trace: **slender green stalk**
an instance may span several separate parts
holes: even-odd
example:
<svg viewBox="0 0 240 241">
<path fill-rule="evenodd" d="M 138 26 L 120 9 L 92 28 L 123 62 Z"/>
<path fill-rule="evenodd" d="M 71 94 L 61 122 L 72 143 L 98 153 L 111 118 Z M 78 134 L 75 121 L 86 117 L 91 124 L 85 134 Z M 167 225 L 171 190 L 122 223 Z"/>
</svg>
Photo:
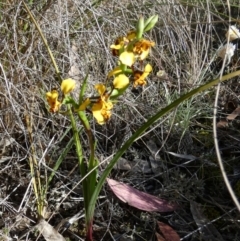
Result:
<svg viewBox="0 0 240 241">
<path fill-rule="evenodd" d="M 85 187 L 83 182 L 83 189 L 87 189 L 88 193 L 87 192 L 88 197 L 86 200 L 84 195 L 84 203 L 86 203 L 85 207 L 86 215 L 85 219 L 86 217 L 87 240 L 92 240 L 92 230 L 93 216 L 89 216 L 89 210 L 88 212 L 89 204 L 89 200 L 91 199 L 95 189 L 97 178 L 97 169 L 94 168 L 99 164 L 95 161 L 95 150 L 94 146 L 95 146 L 94 136 L 91 129 L 89 122 L 84 111 L 79 111 L 78 114 L 79 119 L 83 125 L 87 134 L 88 138 L 90 151 L 90 155 L 88 164 L 88 168 L 87 173 L 91 172 L 90 173 L 89 176 L 86 177 L 87 181 L 87 186 Z"/>
<path fill-rule="evenodd" d="M 94 172 L 92 172 L 88 177 L 84 178 L 82 183 L 83 187 L 84 204 L 85 210 L 85 219 L 87 232 L 86 236 L 86 240 L 92 241 L 92 225 L 93 219 L 91 218 L 87 218 L 90 216 L 86 215 L 90 212 L 88 211 L 89 205 L 89 201 L 91 198 L 92 193 L 94 189 L 93 188 L 91 184 L 91 179 L 93 178 Z M 74 141 L 76 146 L 76 152 L 78 159 L 80 168 L 81 176 L 84 177 L 88 171 L 86 169 L 85 165 L 83 161 L 83 157 L 81 144 L 78 132 L 77 133 L 77 128 L 76 124 L 70 105 L 68 105 L 68 109 L 69 111 L 72 128 L 74 137 Z M 84 117 L 84 112 L 79 112 L 80 119 L 83 123 L 87 123 L 82 120 L 86 117 Z"/>
<path fill-rule="evenodd" d="M 81 175 L 83 177 L 85 176 L 87 172 L 86 169 L 83 159 L 83 155 L 82 148 L 79 136 L 77 129 L 76 122 L 74 116 L 72 112 L 71 107 L 72 106 L 68 105 L 68 110 L 71 122 L 72 129 L 73 133 L 74 140 L 76 148 L 76 152 L 78 159 Z M 88 204 L 87 203 L 88 199 L 88 191 L 86 187 L 87 187 L 87 179 L 84 179 L 83 182 L 83 188 L 84 200 L 84 204 Z M 85 205 L 85 211 L 87 210 L 87 206 Z M 87 200 L 86 201 L 85 203 L 85 196 Z"/>
</svg>

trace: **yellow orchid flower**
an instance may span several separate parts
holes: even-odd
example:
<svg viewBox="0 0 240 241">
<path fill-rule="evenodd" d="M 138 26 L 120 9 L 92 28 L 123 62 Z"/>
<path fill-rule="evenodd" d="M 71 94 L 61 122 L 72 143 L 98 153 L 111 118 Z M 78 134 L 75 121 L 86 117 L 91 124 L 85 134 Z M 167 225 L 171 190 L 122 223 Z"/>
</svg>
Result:
<svg viewBox="0 0 240 241">
<path fill-rule="evenodd" d="M 152 70 L 152 66 L 149 64 L 147 64 L 144 69 L 144 71 L 135 71 L 134 74 L 134 87 L 137 87 L 139 85 L 143 86 L 146 85 L 146 81 L 145 79 L 149 74 Z"/>
<path fill-rule="evenodd" d="M 120 54 L 119 59 L 122 63 L 122 64 L 126 65 L 130 67 L 134 64 L 135 60 L 135 56 L 134 53 L 128 51 L 124 51 L 124 52 Z"/>
<path fill-rule="evenodd" d="M 55 90 L 50 91 L 52 92 L 47 92 L 46 94 L 46 98 L 50 108 L 49 107 L 49 111 L 54 113 L 58 111 L 61 105 L 61 102 L 58 101 L 58 95 L 59 95 L 57 91 Z"/>
<path fill-rule="evenodd" d="M 61 85 L 61 89 L 65 96 L 66 95 L 69 93 L 75 88 L 76 84 L 75 80 L 74 80 L 70 78 L 68 79 L 66 79 L 62 81 Z"/>
<path fill-rule="evenodd" d="M 133 52 L 136 56 L 137 57 L 141 60 L 144 60 L 148 55 L 151 47 L 152 47 L 156 44 L 153 42 L 149 41 L 145 39 L 143 39 L 139 41 L 134 45 L 133 50 Z"/>
<path fill-rule="evenodd" d="M 98 92 L 101 98 L 104 98 L 106 90 L 105 84 L 104 86 L 101 82 L 100 84 L 97 84 L 96 83 L 95 88 Z"/>
<path fill-rule="evenodd" d="M 116 39 L 114 44 L 109 47 L 113 50 L 112 51 L 113 56 L 119 56 L 119 50 L 123 48 L 123 47 L 128 45 L 130 41 L 134 40 L 136 37 L 136 32 L 133 30 L 128 32 L 126 37 L 124 36 L 119 37 Z"/>
<path fill-rule="evenodd" d="M 105 102 L 101 100 L 100 101 L 94 104 L 92 108 L 92 112 L 94 117 L 100 125 L 104 124 L 110 119 L 111 115 L 111 110 L 113 107 L 112 102 Z"/>
<path fill-rule="evenodd" d="M 122 74 L 121 74 L 116 77 L 115 78 L 113 81 L 113 85 L 115 89 L 121 89 L 126 87 L 129 83 L 129 79 L 126 75 Z"/>
<path fill-rule="evenodd" d="M 115 41 L 115 43 L 109 47 L 112 49 L 116 49 L 117 50 L 121 49 L 124 45 L 124 37 L 118 37 Z"/>
<path fill-rule="evenodd" d="M 99 100 L 92 106 L 92 112 L 94 117 L 97 121 L 101 125 L 105 123 L 110 119 L 111 115 L 111 110 L 113 107 L 113 106 L 112 102 L 107 99 L 109 99 L 109 95 L 106 92 L 106 87 L 102 84 L 98 84 L 94 86 L 97 90 L 100 96 Z"/>
</svg>

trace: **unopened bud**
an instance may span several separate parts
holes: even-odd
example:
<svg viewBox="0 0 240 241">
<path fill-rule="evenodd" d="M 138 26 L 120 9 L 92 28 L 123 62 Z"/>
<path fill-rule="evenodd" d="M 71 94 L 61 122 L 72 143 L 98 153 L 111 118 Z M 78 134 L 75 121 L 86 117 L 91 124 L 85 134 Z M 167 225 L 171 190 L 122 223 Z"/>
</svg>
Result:
<svg viewBox="0 0 240 241">
<path fill-rule="evenodd" d="M 144 32 L 151 30 L 155 25 L 157 23 L 158 19 L 158 15 L 155 15 L 147 19 L 147 21 L 145 23 L 144 28 Z"/>
<path fill-rule="evenodd" d="M 144 30 L 144 19 L 145 18 L 141 17 L 140 18 L 138 21 L 136 29 L 137 33 L 137 39 L 143 38 L 142 37 Z"/>
</svg>

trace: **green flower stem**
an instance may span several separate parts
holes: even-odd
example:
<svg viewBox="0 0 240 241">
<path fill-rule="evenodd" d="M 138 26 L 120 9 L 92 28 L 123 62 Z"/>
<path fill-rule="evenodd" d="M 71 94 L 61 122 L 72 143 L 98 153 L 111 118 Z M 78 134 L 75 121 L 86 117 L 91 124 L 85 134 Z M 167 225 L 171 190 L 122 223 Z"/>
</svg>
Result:
<svg viewBox="0 0 240 241">
<path fill-rule="evenodd" d="M 133 70 L 128 68 L 126 69 L 125 69 L 124 73 L 127 74 L 133 74 Z"/>
<path fill-rule="evenodd" d="M 78 116 L 80 120 L 84 127 L 88 137 L 89 144 L 90 150 L 90 154 L 88 166 L 88 170 L 87 172 L 91 172 L 88 176 L 87 178 L 88 182 L 88 186 L 82 188 L 87 188 L 88 192 L 88 195 L 89 199 L 87 200 L 90 200 L 95 189 L 97 178 L 97 169 L 94 168 L 96 167 L 97 163 L 98 164 L 95 159 L 95 143 L 94 136 L 91 129 L 89 122 L 84 111 L 79 111 L 78 114 Z M 91 228 L 93 218 L 93 214 L 92 216 L 89 216 L 88 207 L 87 208 L 85 207 L 87 211 L 86 214 L 86 219 L 87 229 Z M 89 204 L 89 202 L 87 202 L 86 205 L 87 207 Z M 94 171 L 90 171 L 94 169 L 95 169 Z M 85 199 L 84 197 L 84 201 L 85 203 Z"/>
<path fill-rule="evenodd" d="M 80 120 L 83 125 L 88 136 L 88 138 L 90 149 L 90 154 L 88 171 L 91 171 L 92 168 L 95 167 L 95 150 L 94 146 L 95 146 L 94 136 L 91 130 L 91 128 L 88 120 L 84 111 L 79 111 L 78 114 L 78 116 Z"/>
<path fill-rule="evenodd" d="M 239 75 L 240 75 L 240 71 L 237 71 L 226 75 L 221 78 L 216 79 L 209 82 L 183 95 L 179 98 L 158 112 L 152 117 L 135 132 L 125 143 L 122 147 L 115 155 L 102 174 L 100 179 L 91 198 L 89 203 L 88 216 L 93 216 L 94 211 L 97 199 L 104 183 L 107 177 L 116 163 L 119 159 L 132 144 L 141 135 L 153 124 L 162 117 L 168 113 L 186 100 L 197 94 L 206 90 L 221 82 L 228 80 Z"/>
<path fill-rule="evenodd" d="M 83 161 L 83 155 L 82 148 L 78 132 L 75 119 L 71 109 L 71 105 L 68 105 L 68 110 L 70 117 L 73 134 L 75 144 L 76 148 L 76 152 L 78 159 L 80 169 L 81 177 L 84 177 L 86 174 L 87 173 L 85 165 Z M 88 178 L 87 178 L 83 180 L 83 190 L 84 202 L 85 212 L 87 212 L 88 206 L 87 207 L 89 199 L 87 187 L 88 187 Z"/>
<path fill-rule="evenodd" d="M 120 67 L 123 73 L 125 73 L 126 69 L 127 71 L 127 66 L 124 64 L 120 64 Z"/>
</svg>

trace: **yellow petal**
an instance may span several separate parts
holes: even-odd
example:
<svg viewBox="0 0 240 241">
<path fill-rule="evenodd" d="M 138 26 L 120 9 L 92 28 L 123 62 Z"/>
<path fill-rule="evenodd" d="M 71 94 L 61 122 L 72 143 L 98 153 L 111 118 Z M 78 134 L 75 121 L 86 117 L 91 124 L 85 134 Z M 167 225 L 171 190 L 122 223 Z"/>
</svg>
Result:
<svg viewBox="0 0 240 241">
<path fill-rule="evenodd" d="M 133 65 L 135 61 L 135 57 L 133 53 L 131 52 L 124 51 L 119 57 L 119 59 L 122 63 L 123 64 L 128 65 L 126 66 L 131 66 Z"/>
<path fill-rule="evenodd" d="M 91 102 L 89 98 L 87 98 L 80 106 L 78 110 L 79 111 L 84 111 Z"/>
<path fill-rule="evenodd" d="M 49 105 L 51 106 L 55 105 L 56 101 L 57 103 L 58 97 L 58 92 L 55 90 L 50 91 L 52 92 L 47 92 L 46 94 L 46 98 Z"/>
<path fill-rule="evenodd" d="M 112 109 L 113 107 L 113 105 L 111 101 L 106 101 L 108 102 L 104 102 L 103 106 L 103 110 L 104 109 L 108 111 Z"/>
<path fill-rule="evenodd" d="M 74 80 L 70 78 L 68 79 L 66 79 L 62 81 L 61 85 L 61 89 L 64 94 L 65 95 L 69 93 L 75 88 L 76 84 L 75 80 Z"/>
<path fill-rule="evenodd" d="M 54 112 L 54 113 L 58 111 L 60 109 L 61 103 L 62 102 L 57 101 L 52 105 L 50 107 L 50 112 Z"/>
<path fill-rule="evenodd" d="M 151 47 L 152 47 L 156 44 L 153 42 L 149 41 L 145 39 L 143 39 L 139 41 L 134 45 L 133 51 L 136 56 L 140 58 L 140 60 L 144 60 L 148 55 Z"/>
<path fill-rule="evenodd" d="M 146 72 L 150 73 L 152 70 L 152 66 L 149 64 L 147 64 L 144 69 L 144 72 Z"/>
<path fill-rule="evenodd" d="M 100 100 L 99 102 L 95 103 L 92 107 L 92 112 L 94 117 L 97 121 L 98 123 L 102 125 L 103 124 L 110 119 L 111 115 L 111 111 L 110 111 L 113 107 L 113 105 L 111 101 L 105 102 Z"/>
<path fill-rule="evenodd" d="M 92 112 L 94 117 L 97 121 L 98 123 L 102 125 L 103 124 L 105 123 L 105 120 L 101 112 L 102 112 L 102 103 L 95 103 L 92 108 Z"/>
<path fill-rule="evenodd" d="M 105 93 L 106 89 L 106 88 L 101 82 L 100 84 L 97 84 L 96 83 L 95 88 L 98 92 L 100 96 L 101 94 L 101 96 Z"/>
<path fill-rule="evenodd" d="M 126 75 L 122 74 L 119 75 L 114 79 L 113 84 L 115 89 L 121 89 L 126 87 L 129 83 L 129 79 Z"/>
<path fill-rule="evenodd" d="M 114 75 L 118 74 L 122 72 L 121 68 L 119 66 L 115 68 L 108 73 L 108 78 Z"/>
<path fill-rule="evenodd" d="M 139 57 L 141 59 L 139 60 L 143 60 L 146 59 L 149 54 L 150 49 L 148 49 L 144 51 L 143 50 Z"/>
<path fill-rule="evenodd" d="M 58 92 L 55 90 L 50 91 L 52 92 L 47 92 L 46 94 L 46 98 L 49 106 L 50 108 L 49 107 L 50 112 L 57 112 L 59 109 L 61 105 L 61 102 L 58 101 Z"/>
<path fill-rule="evenodd" d="M 149 64 L 147 64 L 144 69 L 144 71 L 141 77 L 143 79 L 144 79 L 149 75 L 152 70 L 152 66 Z"/>
<path fill-rule="evenodd" d="M 48 92 L 47 91 L 46 96 L 47 99 L 56 100 L 58 97 L 58 92 L 55 90 L 50 91 L 52 92 Z"/>
<path fill-rule="evenodd" d="M 127 34 L 127 38 L 130 42 L 131 41 L 136 38 L 136 34 L 135 30 L 128 32 Z"/>
<path fill-rule="evenodd" d="M 116 49 L 118 50 L 123 46 L 119 44 L 118 45 L 114 45 L 114 44 L 109 47 L 112 49 Z"/>
</svg>

